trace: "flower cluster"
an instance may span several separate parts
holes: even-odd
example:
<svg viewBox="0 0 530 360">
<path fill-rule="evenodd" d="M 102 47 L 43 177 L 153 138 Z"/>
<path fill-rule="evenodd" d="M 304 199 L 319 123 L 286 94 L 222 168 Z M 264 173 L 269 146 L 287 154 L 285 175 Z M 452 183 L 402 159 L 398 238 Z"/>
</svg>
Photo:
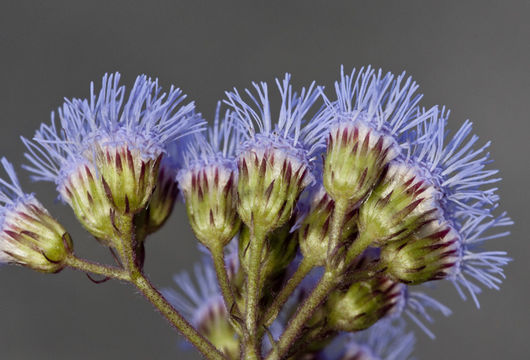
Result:
<svg viewBox="0 0 530 360">
<path fill-rule="evenodd" d="M 470 296 L 479 307 L 478 294 L 485 288 L 499 289 L 504 267 L 510 260 L 505 252 L 483 250 L 484 241 L 504 237 L 509 233 L 498 229 L 512 224 L 506 213 L 497 213 L 499 198 L 496 193 L 497 171 L 489 168 L 488 143 L 480 146 L 468 120 L 452 135 L 447 129 L 449 113 L 443 106 L 423 107 L 417 84 L 404 73 L 398 76 L 368 67 L 341 74 L 332 94 L 313 83 L 296 91 L 289 75 L 277 80 L 273 91 L 264 81 L 243 92 L 233 89 L 218 103 L 211 126 L 205 132 L 207 122 L 177 87 L 164 92 L 156 80 L 139 75 L 128 94 L 118 74 L 104 75 L 99 92 L 92 83 L 88 99 L 68 98 L 48 124 L 42 124 L 31 139 L 21 138 L 27 149 L 25 166 L 35 180 L 53 181 L 61 199 L 70 206 L 84 228 L 113 253 L 117 266 L 97 264 L 74 256 L 71 237 L 34 196 L 23 192 L 10 162 L 1 161 L 10 181 L 0 179 L 0 261 L 18 264 L 52 274 L 68 267 L 132 283 L 207 359 L 334 359 L 410 359 L 415 338 L 406 328 L 410 320 L 434 338 L 426 323 L 433 323 L 432 311 L 447 316 L 451 310 L 428 295 L 425 285 L 439 279 L 452 282 L 462 297 Z M 180 290 L 157 291 L 144 275 L 145 240 L 164 225 L 179 197 L 184 203 L 191 228 L 207 257 L 195 268 L 196 281 L 185 272 L 174 278 Z"/>
</svg>

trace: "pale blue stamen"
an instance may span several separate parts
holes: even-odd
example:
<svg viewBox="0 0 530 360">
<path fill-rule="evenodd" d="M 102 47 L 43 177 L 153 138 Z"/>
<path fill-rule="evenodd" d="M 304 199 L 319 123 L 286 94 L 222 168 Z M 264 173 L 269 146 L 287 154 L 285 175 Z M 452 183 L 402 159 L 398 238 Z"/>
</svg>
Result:
<svg viewBox="0 0 530 360">
<path fill-rule="evenodd" d="M 462 288 L 466 288 L 478 308 L 480 305 L 477 296 L 481 291 L 479 284 L 487 288 L 498 290 L 500 284 L 505 277 L 503 267 L 508 264 L 511 260 L 504 251 L 484 251 L 480 250 L 480 246 L 486 241 L 503 237 L 510 233 L 506 231 L 500 232 L 495 232 L 496 228 L 513 225 L 513 221 L 504 212 L 493 219 L 489 215 L 469 216 L 463 223 L 459 230 L 462 241 L 462 246 L 461 259 L 457 274 L 451 279 L 461 297 L 465 300 L 467 297 Z"/>
<path fill-rule="evenodd" d="M 403 147 L 408 147 L 410 138 L 402 139 L 405 134 L 429 119 L 430 111 L 420 111 L 418 105 L 423 95 L 416 93 L 418 86 L 410 77 L 406 77 L 405 73 L 396 76 L 388 72 L 384 76 L 382 70 L 376 71 L 370 67 L 362 68 L 357 72 L 355 68 L 349 75 L 344 73 L 344 67 L 341 67 L 341 79 L 335 83 L 336 101 L 331 101 L 325 97 L 325 101 L 328 107 L 327 116 L 332 117 L 339 121 L 355 121 L 359 118 L 376 130 L 391 136 Z"/>
</svg>

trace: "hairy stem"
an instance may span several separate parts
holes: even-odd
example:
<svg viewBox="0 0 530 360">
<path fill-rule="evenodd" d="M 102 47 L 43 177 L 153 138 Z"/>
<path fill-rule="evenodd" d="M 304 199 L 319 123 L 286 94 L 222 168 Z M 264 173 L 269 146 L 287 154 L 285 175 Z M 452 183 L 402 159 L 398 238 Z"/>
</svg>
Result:
<svg viewBox="0 0 530 360">
<path fill-rule="evenodd" d="M 72 253 L 65 260 L 66 264 L 71 267 L 82 271 L 87 273 L 91 273 L 104 276 L 110 278 L 121 280 L 128 281 L 130 280 L 129 273 L 122 269 L 93 262 L 75 257 Z"/>
<path fill-rule="evenodd" d="M 358 256 L 373 242 L 373 237 L 365 231 L 360 231 L 358 236 L 355 240 L 350 246 L 346 254 L 346 264 L 351 264 L 355 259 Z"/>
<path fill-rule="evenodd" d="M 236 305 L 235 300 L 232 288 L 226 268 L 226 265 L 222 246 L 216 246 L 209 249 L 210 250 L 218 280 L 224 300 L 227 309 L 230 314 L 234 308 L 238 313 L 238 309 L 233 307 L 237 306 Z"/>
<path fill-rule="evenodd" d="M 268 356 L 266 360 L 279 360 L 284 358 L 288 353 L 291 347 L 299 337 L 306 323 L 311 317 L 315 311 L 324 301 L 329 294 L 337 284 L 338 280 L 337 274 L 333 271 L 328 270 L 324 274 L 318 284 L 297 311 L 293 317 L 276 345 Z"/>
<path fill-rule="evenodd" d="M 303 259 L 296 271 L 277 295 L 274 300 L 265 314 L 263 318 L 263 325 L 267 327 L 271 325 L 277 317 L 281 310 L 283 306 L 287 301 L 294 291 L 306 276 L 311 270 L 314 267 Z"/>
<path fill-rule="evenodd" d="M 252 360 L 261 358 L 259 344 L 257 344 L 258 337 L 257 333 L 258 307 L 261 294 L 260 281 L 261 260 L 263 247 L 265 240 L 266 232 L 261 229 L 257 229 L 252 225 L 250 236 L 250 260 L 247 278 L 247 287 L 245 311 L 245 323 L 247 331 L 245 342 L 245 359 Z"/>
<path fill-rule="evenodd" d="M 189 341 L 197 348 L 206 359 L 213 360 L 223 360 L 227 358 L 222 354 L 205 338 L 199 333 L 185 320 L 181 314 L 176 311 L 162 295 L 152 285 L 141 273 L 137 272 L 133 277 L 132 282 L 160 313 Z"/>
<path fill-rule="evenodd" d="M 339 199 L 335 202 L 332 217 L 330 226 L 329 237 L 328 249 L 327 253 L 328 265 L 333 261 L 334 257 L 332 256 L 339 243 L 341 239 L 342 231 L 343 224 L 344 224 L 348 206 L 348 201 Z"/>
<path fill-rule="evenodd" d="M 149 281 L 143 274 L 136 261 L 135 249 L 136 245 L 135 240 L 135 231 L 133 221 L 133 215 L 121 220 L 120 226 L 121 252 L 130 277 L 130 280 L 161 314 L 191 343 L 197 348 L 206 359 L 213 360 L 222 360 L 227 358 L 205 338 L 176 310 L 172 306 Z"/>
</svg>

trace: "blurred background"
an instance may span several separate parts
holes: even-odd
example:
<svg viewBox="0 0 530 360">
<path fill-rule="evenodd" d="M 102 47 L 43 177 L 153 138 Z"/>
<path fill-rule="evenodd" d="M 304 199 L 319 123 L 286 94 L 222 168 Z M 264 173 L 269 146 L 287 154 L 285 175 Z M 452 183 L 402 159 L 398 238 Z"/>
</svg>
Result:
<svg viewBox="0 0 530 360">
<path fill-rule="evenodd" d="M 198 104 L 200 111 L 211 117 L 216 103 L 226 89 L 247 87 L 251 80 L 269 80 L 291 71 L 296 84 L 307 84 L 313 80 L 329 87 L 337 77 L 340 63 L 348 69 L 369 64 L 395 72 L 408 71 L 421 86 L 425 105 L 446 104 L 452 111 L 450 126 L 454 130 L 469 117 L 482 141 L 492 140 L 491 151 L 504 180 L 500 185 L 501 205 L 515 220 L 511 236 L 490 244 L 488 248 L 507 250 L 516 260 L 506 268 L 507 279 L 500 292 L 487 291 L 480 296 L 481 310 L 476 309 L 472 301 L 462 302 L 452 285 L 440 284 L 432 293 L 455 311 L 450 318 L 439 318 L 431 328 L 438 336 L 433 342 L 412 325 L 418 336 L 416 354 L 419 359 L 523 359 L 530 353 L 530 312 L 528 308 L 530 257 L 529 134 L 530 68 L 530 1 L 510 1 L 210 1 L 5 1 L 0 2 L 0 154 L 21 165 L 24 149 L 17 136 L 31 137 L 40 123 L 49 121 L 49 113 L 61 104 L 63 97 L 87 97 L 90 80 L 98 83 L 105 72 L 120 71 L 128 85 L 142 72 L 160 78 L 162 85 L 177 84 Z M 55 276 L 37 274 L 21 267 L 0 268 L 0 359 L 199 359 L 195 352 L 181 352 L 175 331 L 129 286 L 112 281 L 99 285 L 92 284 L 82 273 L 66 270 Z M 146 272 L 159 287 L 171 286 L 173 273 L 190 268 L 200 257 L 182 206 L 177 207 L 167 227 L 148 240 Z M 68 208 L 57 201 L 53 184 L 28 182 L 26 172 L 20 171 L 26 190 L 35 192 L 72 234 L 78 255 L 109 262 L 107 253 L 81 228 Z"/>
</svg>

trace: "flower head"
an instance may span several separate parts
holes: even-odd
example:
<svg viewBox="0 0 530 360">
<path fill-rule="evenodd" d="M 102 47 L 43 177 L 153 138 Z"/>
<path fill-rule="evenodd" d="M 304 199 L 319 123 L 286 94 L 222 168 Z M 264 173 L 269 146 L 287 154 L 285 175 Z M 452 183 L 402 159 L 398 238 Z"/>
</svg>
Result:
<svg viewBox="0 0 530 360">
<path fill-rule="evenodd" d="M 386 164 L 400 154 L 401 148 L 409 146 L 406 134 L 428 118 L 427 112 L 420 111 L 418 105 L 421 95 L 416 94 L 417 86 L 410 77 L 406 79 L 404 73 L 396 77 L 390 73 L 383 74 L 381 70 L 376 72 L 370 67 L 360 70 L 357 74 L 355 69 L 347 76 L 341 67 L 341 80 L 335 83 L 336 101 L 327 100 L 326 116 L 332 119 L 328 137 L 327 150 L 324 168 L 324 185 L 334 200 L 343 199 L 353 206 L 364 198 L 378 179 Z"/>
<path fill-rule="evenodd" d="M 13 263 L 23 265 L 39 271 L 52 273 L 60 271 L 65 265 L 64 261 L 72 248 L 72 243 L 69 235 L 63 227 L 53 218 L 39 201 L 31 194 L 24 193 L 21 188 L 13 166 L 4 157 L 0 160 L 10 180 L 11 181 L 0 180 L 0 263 Z"/>
<path fill-rule="evenodd" d="M 381 260 L 386 266 L 386 273 L 391 277 L 402 282 L 409 284 L 417 284 L 429 281 L 448 278 L 455 274 L 460 260 L 461 245 L 458 233 L 446 222 L 433 221 L 421 227 L 417 231 L 406 238 L 397 241 L 393 241 L 383 246 L 381 250 Z"/>
<path fill-rule="evenodd" d="M 313 191 L 308 202 L 310 203 L 297 232 L 298 242 L 305 261 L 309 262 L 315 266 L 325 266 L 328 257 L 328 253 L 330 225 L 335 204 L 322 185 Z M 346 216 L 346 220 L 341 229 L 341 242 L 338 246 L 344 246 L 344 243 L 352 242 L 357 234 L 357 210 L 352 210 Z"/>
<path fill-rule="evenodd" d="M 103 77 L 101 90 L 97 94 L 92 83 L 90 98 L 66 100 L 59 110 L 59 124 L 55 120 L 54 113 L 50 125 L 42 124 L 32 140 L 22 139 L 28 150 L 26 157 L 31 164 L 25 167 L 32 173 L 34 179 L 55 182 L 62 199 L 69 203 L 80 220 L 97 238 L 105 239 L 114 225 L 109 223 L 110 213 L 136 213 L 145 207 L 155 187 L 160 162 L 166 144 L 180 137 L 200 130 L 204 123 L 193 114 L 193 102 L 180 107 L 185 97 L 180 89 L 172 87 L 164 94 L 157 81 L 144 75 L 138 76 L 126 100 L 124 86 L 119 85 L 120 74 L 116 73 Z"/>
<path fill-rule="evenodd" d="M 489 213 L 495 206 L 499 199 L 495 192 L 497 188 L 490 186 L 501 180 L 495 176 L 499 171 L 492 169 L 488 169 L 487 165 L 492 162 L 490 155 L 486 151 L 490 144 L 490 141 L 479 147 L 474 147 L 480 138 L 471 134 L 473 124 L 467 120 L 453 136 L 449 138 L 446 126 L 449 113 L 445 108 L 436 107 L 431 111 L 429 120 L 423 123 L 410 135 L 418 139 L 404 155 L 404 161 L 416 165 L 435 186 L 439 193 L 438 200 L 443 207 L 445 216 L 449 219 L 470 214 L 480 215 Z"/>
<path fill-rule="evenodd" d="M 200 134 L 195 134 L 193 141 L 189 142 L 184 154 L 184 164 L 178 173 L 177 178 L 181 192 L 185 200 L 188 216 L 193 229 L 197 237 L 202 244 L 208 247 L 215 246 L 225 246 L 235 235 L 239 229 L 240 221 L 237 212 L 237 184 L 238 174 L 236 165 L 235 154 L 236 149 L 239 144 L 240 133 L 234 125 L 234 119 L 229 111 L 225 112 L 223 120 L 220 121 L 220 103 L 218 103 L 214 124 L 209 130 L 208 139 Z"/>
<path fill-rule="evenodd" d="M 245 90 L 251 102 L 245 102 L 237 90 L 226 93 L 227 97 L 225 101 L 233 110 L 238 119 L 240 125 L 245 131 L 246 140 L 242 144 L 238 159 L 239 179 L 238 187 L 239 203 L 238 210 L 243 222 L 248 226 L 258 225 L 264 228 L 273 229 L 282 225 L 290 218 L 296 201 L 302 190 L 314 180 L 310 170 L 315 154 L 323 145 L 327 122 L 317 114 L 309 120 L 310 110 L 320 94 L 313 82 L 308 89 L 302 88 L 300 94 L 293 92 L 289 74 L 281 81 L 277 80 L 281 101 L 277 121 L 273 121 L 274 116 L 270 103 L 267 83 L 253 84 L 256 96 L 249 90 Z"/>
<path fill-rule="evenodd" d="M 507 236 L 509 232 L 495 232 L 496 228 L 508 226 L 513 223 L 505 213 L 494 217 L 499 198 L 491 184 L 498 182 L 499 178 L 495 177 L 497 170 L 488 169 L 487 165 L 491 162 L 490 155 L 486 152 L 489 142 L 482 146 L 475 147 L 479 137 L 471 135 L 472 125 L 467 120 L 453 136 L 449 137 L 445 128 L 449 112 L 442 108 L 438 108 L 431 113 L 431 119 L 421 125 L 413 135 L 420 139 L 407 153 L 403 161 L 420 170 L 436 190 L 436 201 L 439 205 L 442 220 L 451 226 L 453 234 L 457 237 L 459 250 L 455 261 L 451 261 L 450 277 L 463 298 L 465 297 L 462 287 L 467 289 L 478 307 L 477 295 L 481 290 L 477 282 L 489 288 L 498 289 L 498 285 L 504 276 L 502 267 L 510 261 L 505 251 L 484 251 L 479 248 L 484 241 Z"/>
</svg>

